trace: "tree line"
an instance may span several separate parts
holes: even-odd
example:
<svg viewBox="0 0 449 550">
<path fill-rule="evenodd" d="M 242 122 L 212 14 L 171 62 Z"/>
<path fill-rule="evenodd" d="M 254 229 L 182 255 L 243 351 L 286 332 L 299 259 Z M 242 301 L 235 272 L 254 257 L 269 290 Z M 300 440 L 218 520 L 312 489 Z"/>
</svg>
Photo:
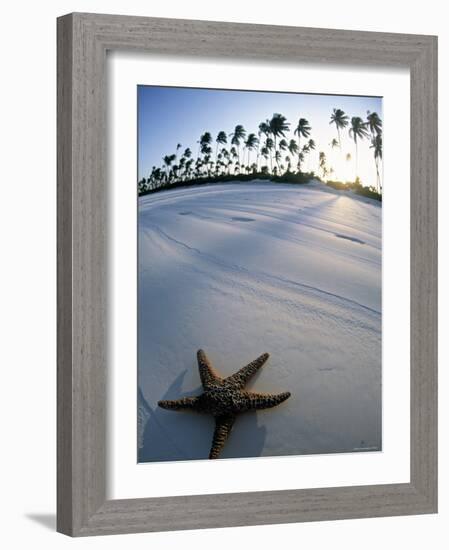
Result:
<svg viewBox="0 0 449 550">
<path fill-rule="evenodd" d="M 228 134 L 222 130 L 214 137 L 207 131 L 202 134 L 198 140 L 195 155 L 190 147 L 183 149 L 182 144 L 178 143 L 174 152 L 163 157 L 161 166 L 153 166 L 149 175 L 138 182 L 139 194 L 188 182 L 221 180 L 241 175 L 250 176 L 272 176 L 278 180 L 292 181 L 292 176 L 302 176 L 308 172 L 312 177 L 316 171 L 304 171 L 304 167 L 312 151 L 316 149 L 316 144 L 312 136 L 312 127 L 306 118 L 300 117 L 292 129 L 285 116 L 275 112 L 272 117 L 260 123 L 257 132 L 247 132 L 242 124 L 237 124 L 232 132 Z M 360 142 L 367 140 L 373 154 L 376 172 L 376 192 L 381 194 L 382 189 L 380 173 L 380 163 L 382 159 L 382 120 L 376 112 L 367 112 L 365 119 L 358 116 L 349 117 L 342 109 L 334 108 L 328 123 L 336 128 L 336 136 L 330 144 L 332 149 L 336 148 L 342 157 L 342 135 L 346 131 L 355 145 L 355 168 L 356 182 L 360 183 L 358 161 Z M 323 151 L 319 151 L 318 160 L 318 171 L 322 179 L 332 178 L 335 172 Z M 348 163 L 352 161 L 351 153 L 347 153 L 343 158 Z"/>
</svg>

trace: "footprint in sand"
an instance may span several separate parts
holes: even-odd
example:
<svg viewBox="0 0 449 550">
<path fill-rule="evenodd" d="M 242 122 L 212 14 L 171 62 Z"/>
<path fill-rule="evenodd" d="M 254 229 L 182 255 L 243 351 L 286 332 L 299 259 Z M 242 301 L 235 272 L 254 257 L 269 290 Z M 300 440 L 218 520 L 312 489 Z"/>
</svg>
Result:
<svg viewBox="0 0 449 550">
<path fill-rule="evenodd" d="M 336 237 L 358 243 L 364 245 L 362 244 L 366 244 L 363 240 L 353 237 L 341 234 L 335 234 Z"/>
<path fill-rule="evenodd" d="M 256 221 L 253 218 L 241 217 L 231 217 L 232 221 L 249 222 L 251 222 Z"/>
<path fill-rule="evenodd" d="M 193 213 L 190 211 L 182 211 L 177 213 L 180 215 L 184 215 L 183 216 L 187 215 L 191 215 Z"/>
</svg>

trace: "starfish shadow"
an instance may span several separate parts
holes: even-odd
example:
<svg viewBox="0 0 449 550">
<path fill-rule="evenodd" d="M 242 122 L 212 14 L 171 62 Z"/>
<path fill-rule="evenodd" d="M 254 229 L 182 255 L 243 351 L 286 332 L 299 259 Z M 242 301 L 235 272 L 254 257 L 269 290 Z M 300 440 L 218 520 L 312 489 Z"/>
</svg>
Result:
<svg viewBox="0 0 449 550">
<path fill-rule="evenodd" d="M 138 451 L 138 462 L 145 462 L 200 459 L 207 457 L 214 426 L 213 418 L 207 416 L 189 412 L 177 414 L 161 409 L 157 405 L 153 408 L 147 403 L 139 387 L 138 394 L 138 404 L 140 418 L 143 410 L 146 417 L 140 428 L 140 447 Z M 182 386 L 187 369 L 176 378 L 161 399 L 173 399 L 189 395 L 193 392 L 182 392 Z M 201 390 L 199 386 L 196 393 L 200 393 Z"/>
<path fill-rule="evenodd" d="M 138 463 L 208 459 L 215 423 L 212 417 L 195 412 L 178 413 L 164 410 L 156 406 L 152 408 L 139 388 L 138 393 L 139 435 Z M 221 458 L 232 458 L 255 457 L 260 456 L 264 446 L 266 435 L 266 427 L 258 424 L 258 413 L 250 412 L 239 417 L 236 422 L 237 429 L 233 430 L 226 446 L 222 453 Z M 192 395 L 192 391 L 182 392 L 182 386 L 187 369 L 175 379 L 161 399 L 174 399 Z M 196 393 L 202 393 L 199 385 Z"/>
</svg>

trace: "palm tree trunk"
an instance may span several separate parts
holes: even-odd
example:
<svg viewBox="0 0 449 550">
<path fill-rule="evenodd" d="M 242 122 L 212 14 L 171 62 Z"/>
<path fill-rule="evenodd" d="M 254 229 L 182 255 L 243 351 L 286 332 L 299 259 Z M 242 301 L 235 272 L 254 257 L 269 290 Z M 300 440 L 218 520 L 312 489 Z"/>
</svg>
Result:
<svg viewBox="0 0 449 550">
<path fill-rule="evenodd" d="M 341 137 L 340 130 L 337 124 L 337 129 L 339 145 L 340 153 L 340 167 L 338 168 L 342 169 L 341 162 L 342 164 L 343 156 L 341 144 Z M 340 176 L 341 176 L 341 174 L 337 174 Z"/>
<path fill-rule="evenodd" d="M 298 158 L 297 169 L 297 173 L 301 172 L 300 171 L 300 167 L 299 169 L 300 164 L 299 157 L 301 151 L 300 146 L 300 135 L 298 132 Z"/>
<path fill-rule="evenodd" d="M 375 158 L 376 171 L 377 179 L 377 191 L 380 195 L 380 176 L 379 171 L 378 160 L 379 159 Z"/>
<path fill-rule="evenodd" d="M 259 165 L 260 147 L 260 133 L 259 136 L 259 140 L 257 146 L 256 166 L 256 171 L 259 172 Z"/>
</svg>

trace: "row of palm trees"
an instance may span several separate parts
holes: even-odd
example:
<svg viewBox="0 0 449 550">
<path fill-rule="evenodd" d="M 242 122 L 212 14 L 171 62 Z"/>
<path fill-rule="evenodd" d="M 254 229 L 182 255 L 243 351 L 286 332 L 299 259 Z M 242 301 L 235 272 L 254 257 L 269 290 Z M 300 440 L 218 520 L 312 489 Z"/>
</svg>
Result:
<svg viewBox="0 0 449 550">
<path fill-rule="evenodd" d="M 202 134 L 197 142 L 196 157 L 188 146 L 181 153 L 182 145 L 178 142 L 175 152 L 163 157 L 163 164 L 159 167 L 153 166 L 148 178 L 144 178 L 139 181 L 139 193 L 193 180 L 212 179 L 225 176 L 244 174 L 261 174 L 279 176 L 290 174 L 303 174 L 303 167 L 311 152 L 316 149 L 316 143 L 311 137 L 312 128 L 306 118 L 300 117 L 293 129 L 293 137 L 288 138 L 287 134 L 291 131 L 291 125 L 283 114 L 274 113 L 272 117 L 259 124 L 257 134 L 252 132 L 248 133 L 241 124 L 236 125 L 232 133 L 219 131 L 215 138 L 207 131 Z M 350 118 L 342 109 L 333 109 L 329 124 L 334 125 L 337 132 L 337 139 L 332 140 L 331 147 L 339 149 L 342 155 L 342 132 L 349 129 L 349 137 L 355 142 L 356 156 L 356 178 L 358 178 L 358 149 L 360 141 L 368 139 L 373 150 L 377 179 L 377 190 L 381 193 L 380 162 L 382 158 L 382 121 L 377 113 L 368 111 L 366 121 L 357 116 Z M 329 166 L 324 152 L 319 152 L 319 168 L 323 179 L 334 173 L 334 169 Z M 346 162 L 351 160 L 351 154 L 346 154 Z"/>
<path fill-rule="evenodd" d="M 380 194 L 382 188 L 381 184 L 380 169 L 379 165 L 382 158 L 382 120 L 376 112 L 367 112 L 366 122 L 359 116 L 350 118 L 340 109 L 333 109 L 330 119 L 330 124 L 334 124 L 337 130 L 338 139 L 331 142 L 332 147 L 338 146 L 341 151 L 341 131 L 346 129 L 350 123 L 349 132 L 349 136 L 354 140 L 356 151 L 356 178 L 358 178 L 358 145 L 361 140 L 366 139 L 370 139 L 370 146 L 373 150 L 377 180 L 376 184 L 377 190 Z M 350 160 L 350 154 L 346 154 L 346 160 Z"/>
</svg>

